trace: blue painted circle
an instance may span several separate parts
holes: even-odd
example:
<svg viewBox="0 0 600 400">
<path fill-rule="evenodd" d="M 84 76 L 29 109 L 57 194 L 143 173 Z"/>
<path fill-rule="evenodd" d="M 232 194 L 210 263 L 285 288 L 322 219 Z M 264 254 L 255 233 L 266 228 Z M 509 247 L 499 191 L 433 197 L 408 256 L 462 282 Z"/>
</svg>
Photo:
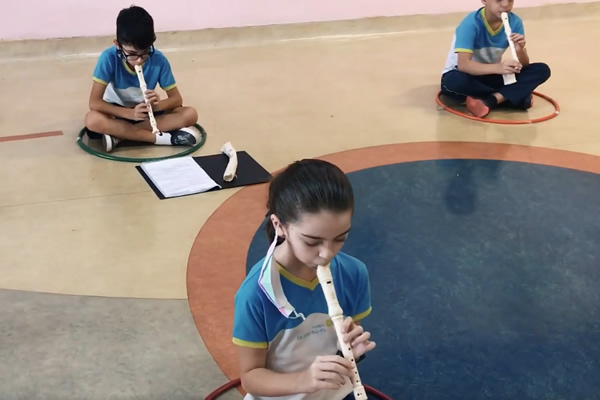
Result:
<svg viewBox="0 0 600 400">
<path fill-rule="evenodd" d="M 395 399 L 453 400 L 466 399 L 522 400 L 527 399 L 596 399 L 600 388 L 600 176 L 575 170 L 524 163 L 481 160 L 446 160 L 405 163 L 367 169 L 349 174 L 355 189 L 357 203 L 352 232 L 343 250 L 363 260 L 370 269 L 373 311 L 364 324 L 378 345 L 359 366 L 363 381 Z M 261 225 L 251 243 L 247 263 L 248 269 L 266 253 L 268 242 Z"/>
</svg>

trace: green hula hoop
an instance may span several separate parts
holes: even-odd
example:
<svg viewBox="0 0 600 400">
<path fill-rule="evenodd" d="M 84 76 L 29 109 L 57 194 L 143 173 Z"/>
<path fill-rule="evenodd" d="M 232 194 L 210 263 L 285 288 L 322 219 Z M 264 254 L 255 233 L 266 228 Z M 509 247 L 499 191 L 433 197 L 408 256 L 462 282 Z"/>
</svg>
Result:
<svg viewBox="0 0 600 400">
<path fill-rule="evenodd" d="M 152 161 L 157 161 L 174 158 L 185 156 L 190 154 L 201 148 L 205 144 L 207 136 L 206 131 L 198 123 L 194 124 L 200 133 L 201 137 L 200 141 L 192 147 L 187 148 L 181 152 L 167 156 L 146 158 L 137 158 L 117 156 L 92 149 L 83 141 L 83 137 L 87 131 L 86 127 L 82 128 L 77 138 L 77 143 L 80 148 L 90 154 L 102 158 L 113 161 L 137 163 Z"/>
</svg>

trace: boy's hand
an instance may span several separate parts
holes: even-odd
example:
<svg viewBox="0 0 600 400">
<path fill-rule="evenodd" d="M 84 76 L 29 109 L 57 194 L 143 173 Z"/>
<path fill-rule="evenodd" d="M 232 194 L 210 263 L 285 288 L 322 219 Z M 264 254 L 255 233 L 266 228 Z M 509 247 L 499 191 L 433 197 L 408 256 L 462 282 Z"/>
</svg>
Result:
<svg viewBox="0 0 600 400">
<path fill-rule="evenodd" d="M 136 121 L 140 121 L 144 120 L 148 118 L 148 105 L 145 103 L 139 103 L 136 107 L 132 109 L 132 114 L 133 114 L 131 119 Z"/>
<path fill-rule="evenodd" d="M 514 44 L 517 51 L 521 51 L 524 49 L 526 45 L 526 41 L 524 36 L 520 34 L 515 33 L 511 33 L 510 37 Z"/>
<path fill-rule="evenodd" d="M 506 59 L 500 64 L 499 65 L 499 74 L 515 74 L 520 73 L 522 67 L 521 63 L 512 59 Z"/>
<path fill-rule="evenodd" d="M 376 346 L 376 342 L 369 341 L 370 336 L 370 332 L 365 332 L 362 326 L 355 324 L 351 317 L 347 317 L 344 321 L 342 326 L 342 330 L 344 334 L 344 341 L 351 345 L 355 359 L 357 359 L 367 352 L 372 350 Z"/>
<path fill-rule="evenodd" d="M 152 106 L 160 101 L 160 98 L 158 94 L 153 90 L 147 90 L 145 93 L 145 95 L 148 101 Z"/>
</svg>

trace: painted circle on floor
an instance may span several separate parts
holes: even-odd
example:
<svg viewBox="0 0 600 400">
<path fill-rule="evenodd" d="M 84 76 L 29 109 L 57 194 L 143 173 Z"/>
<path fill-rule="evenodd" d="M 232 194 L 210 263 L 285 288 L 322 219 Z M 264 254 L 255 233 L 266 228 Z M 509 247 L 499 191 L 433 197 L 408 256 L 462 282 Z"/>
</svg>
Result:
<svg viewBox="0 0 600 400">
<path fill-rule="evenodd" d="M 600 282 L 600 222 L 596 208 L 600 194 L 600 159 L 594 156 L 532 147 L 473 143 L 412 143 L 355 150 L 323 157 L 349 172 L 358 197 L 352 235 L 343 250 L 362 259 L 370 267 L 373 313 L 365 322 L 379 346 L 360 366 L 364 382 L 395 398 L 435 399 L 474 398 L 513 399 L 517 397 L 542 398 L 551 392 L 559 398 L 587 398 L 596 392 L 600 331 L 597 318 L 600 313 L 600 296 L 595 289 Z M 230 379 L 238 377 L 235 349 L 231 342 L 232 300 L 247 268 L 264 255 L 268 242 L 260 228 L 265 213 L 266 185 L 242 189 L 222 205 L 205 224 L 194 243 L 188 268 L 188 288 L 190 304 L 199 332 L 218 364 Z"/>
<path fill-rule="evenodd" d="M 445 160 L 394 164 L 350 173 L 357 201 L 352 233 L 342 250 L 365 261 L 370 272 L 373 312 L 363 323 L 379 346 L 360 367 L 363 381 L 381 390 L 392 398 L 428 399 L 485 398 L 487 393 L 493 393 L 493 399 L 516 399 L 526 393 L 533 398 L 544 398 L 549 392 L 561 398 L 589 398 L 595 394 L 600 355 L 600 291 L 600 217 L 595 199 L 600 198 L 600 175 L 532 164 L 486 160 Z M 266 253 L 268 242 L 261 226 L 251 243 L 247 264 L 247 271 Z"/>
</svg>

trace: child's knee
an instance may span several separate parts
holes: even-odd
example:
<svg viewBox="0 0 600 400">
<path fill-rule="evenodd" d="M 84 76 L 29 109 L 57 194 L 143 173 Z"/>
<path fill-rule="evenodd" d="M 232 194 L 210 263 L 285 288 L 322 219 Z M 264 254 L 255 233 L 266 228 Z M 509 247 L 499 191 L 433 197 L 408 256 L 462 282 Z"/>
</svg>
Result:
<svg viewBox="0 0 600 400">
<path fill-rule="evenodd" d="M 534 63 L 529 65 L 535 71 L 535 75 L 539 76 L 540 79 L 544 82 L 550 78 L 551 74 L 551 70 L 549 66 L 545 63 Z"/>
<path fill-rule="evenodd" d="M 94 111 L 89 111 L 86 115 L 84 120 L 84 124 L 87 129 L 91 131 L 97 132 L 101 132 L 105 130 L 106 124 L 108 117 L 100 112 Z"/>
<path fill-rule="evenodd" d="M 540 63 L 540 67 L 541 71 L 540 74 L 547 80 L 549 79 L 551 75 L 551 71 L 550 67 L 546 64 L 544 63 Z"/>
<path fill-rule="evenodd" d="M 185 126 L 190 126 L 195 124 L 198 120 L 198 114 L 194 107 L 185 106 L 182 110 L 182 117 L 184 121 Z"/>
<path fill-rule="evenodd" d="M 469 87 L 472 79 L 471 75 L 461 71 L 454 70 L 446 73 L 442 80 L 442 87 L 446 90 L 452 92 L 456 91 L 459 92 L 463 92 L 465 88 Z"/>
</svg>

